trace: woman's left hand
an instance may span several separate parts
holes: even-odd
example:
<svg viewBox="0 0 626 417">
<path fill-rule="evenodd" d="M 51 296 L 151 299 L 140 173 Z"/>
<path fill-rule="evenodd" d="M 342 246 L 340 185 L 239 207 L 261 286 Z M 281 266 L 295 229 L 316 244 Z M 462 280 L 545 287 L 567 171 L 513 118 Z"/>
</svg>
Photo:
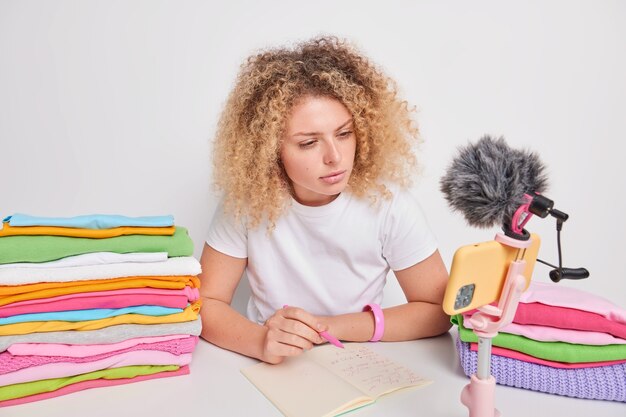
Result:
<svg viewBox="0 0 626 417">
<path fill-rule="evenodd" d="M 300 308 L 286 306 L 281 309 L 276 311 L 264 324 L 267 329 L 267 331 L 263 345 L 263 349 L 266 362 L 274 363 L 278 363 L 288 356 L 296 356 L 301 354 L 305 351 L 311 349 L 314 344 L 322 344 L 324 341 L 318 333 L 327 329 L 327 327 L 320 323 L 317 317 Z"/>
</svg>

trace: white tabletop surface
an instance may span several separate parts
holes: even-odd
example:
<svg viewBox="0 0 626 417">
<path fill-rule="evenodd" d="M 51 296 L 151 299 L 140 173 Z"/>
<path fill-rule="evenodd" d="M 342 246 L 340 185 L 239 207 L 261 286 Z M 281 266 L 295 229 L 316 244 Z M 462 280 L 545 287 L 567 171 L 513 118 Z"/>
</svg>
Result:
<svg viewBox="0 0 626 417">
<path fill-rule="evenodd" d="M 234 416 L 279 417 L 283 415 L 238 371 L 243 367 L 255 364 L 255 360 L 224 350 L 201 340 L 194 353 L 190 375 L 139 382 L 120 386 L 92 389 L 42 401 L 0 409 L 0 417 L 57 417 L 79 416 L 83 417 L 164 416 Z M 462 372 L 454 345 L 453 332 L 436 338 L 407 342 L 368 344 L 372 349 L 414 370 L 418 375 L 433 380 L 433 384 L 423 388 L 397 392 L 380 399 L 374 404 L 348 414 L 353 417 L 388 416 L 467 417 L 467 409 L 459 402 L 459 394 L 468 380 Z M 574 417 L 626 417 L 626 403 L 577 399 L 497 385 L 496 390 L 496 405 L 504 417 L 555 416 Z"/>
</svg>

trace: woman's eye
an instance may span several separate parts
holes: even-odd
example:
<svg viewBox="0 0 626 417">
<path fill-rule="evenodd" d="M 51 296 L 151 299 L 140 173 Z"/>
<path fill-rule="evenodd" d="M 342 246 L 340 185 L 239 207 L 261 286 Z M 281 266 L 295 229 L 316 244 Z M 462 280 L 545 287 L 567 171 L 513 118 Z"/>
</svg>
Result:
<svg viewBox="0 0 626 417">
<path fill-rule="evenodd" d="M 347 138 L 351 136 L 353 132 L 351 131 L 346 131 L 339 133 L 339 137 L 342 138 Z"/>
<path fill-rule="evenodd" d="M 316 142 L 315 140 L 310 140 L 312 141 L 308 141 L 299 143 L 299 147 L 302 148 L 309 148 L 313 146 Z"/>
</svg>

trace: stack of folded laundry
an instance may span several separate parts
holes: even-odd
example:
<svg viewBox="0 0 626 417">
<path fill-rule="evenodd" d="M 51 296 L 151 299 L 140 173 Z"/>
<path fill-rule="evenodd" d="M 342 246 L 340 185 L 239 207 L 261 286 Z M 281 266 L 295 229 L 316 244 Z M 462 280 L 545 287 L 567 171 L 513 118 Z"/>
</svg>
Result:
<svg viewBox="0 0 626 417">
<path fill-rule="evenodd" d="M 156 378 L 188 374 L 189 364 L 201 330 L 199 288 L 200 263 L 193 257 L 193 243 L 185 229 L 174 225 L 173 216 L 130 217 L 109 215 L 92 215 L 64 218 L 36 217 L 16 213 L 4 219 L 0 233 L 0 407 L 45 399 L 90 388 L 117 385 Z"/>
<path fill-rule="evenodd" d="M 532 282 L 527 291 L 523 293 L 512 323 L 502 328 L 499 333 L 492 341 L 491 373 L 499 384 L 573 397 L 626 402 L 626 310 L 605 299 L 587 292 L 551 283 L 540 283 Z M 472 313 L 453 316 L 452 321 L 459 326 L 459 337 L 457 345 L 463 370 L 469 376 L 477 372 L 477 336 L 472 332 L 470 320 Z"/>
</svg>

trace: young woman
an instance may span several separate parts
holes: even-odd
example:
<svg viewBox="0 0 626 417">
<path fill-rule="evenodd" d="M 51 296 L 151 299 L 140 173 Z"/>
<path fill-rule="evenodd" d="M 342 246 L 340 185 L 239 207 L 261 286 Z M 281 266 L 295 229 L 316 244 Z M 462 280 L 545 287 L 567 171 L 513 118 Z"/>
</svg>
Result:
<svg viewBox="0 0 626 417">
<path fill-rule="evenodd" d="M 274 364 L 326 341 L 319 335 L 323 330 L 344 341 L 402 341 L 437 335 L 447 331 L 451 324 L 440 306 L 448 277 L 433 236 L 416 200 L 405 190 L 415 162 L 412 148 L 418 137 L 406 102 L 398 98 L 394 82 L 348 44 L 334 38 L 316 38 L 292 48 L 272 49 L 250 57 L 242 67 L 219 122 L 214 149 L 214 175 L 217 186 L 223 191 L 223 201 L 216 210 L 201 259 L 203 338 L 219 346 Z M 388 270 L 392 269 L 408 301 L 404 304 L 383 310 L 379 309 Z M 229 305 L 245 271 L 252 291 L 245 318 Z"/>
</svg>

